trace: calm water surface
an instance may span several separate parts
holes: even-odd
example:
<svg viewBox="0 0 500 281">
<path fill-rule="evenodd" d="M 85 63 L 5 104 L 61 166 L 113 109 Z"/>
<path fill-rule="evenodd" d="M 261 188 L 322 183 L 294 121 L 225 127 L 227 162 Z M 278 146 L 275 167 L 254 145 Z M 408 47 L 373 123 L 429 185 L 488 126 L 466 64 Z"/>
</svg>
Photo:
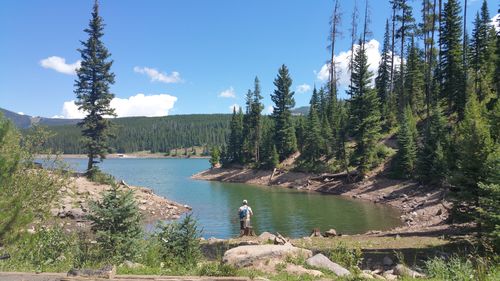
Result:
<svg viewBox="0 0 500 281">
<path fill-rule="evenodd" d="M 293 237 L 307 236 L 313 228 L 320 227 L 322 231 L 335 227 L 338 232 L 348 234 L 362 233 L 372 229 L 382 230 L 387 229 L 400 225 L 399 214 L 395 209 L 382 205 L 330 195 L 324 195 L 314 192 L 303 192 L 290 189 L 271 187 L 263 187 L 243 184 L 192 180 L 190 176 L 208 168 L 209 164 L 207 159 L 121 159 L 107 159 L 100 165 L 102 170 L 113 175 L 118 179 L 123 179 L 129 184 L 151 188 L 158 194 L 180 203 L 190 205 L 202 228 L 204 237 L 230 238 L 239 234 L 239 228 L 237 210 L 242 200 L 247 199 L 254 212 L 252 223 L 258 234 L 263 231 L 278 232 Z M 86 159 L 65 159 L 75 170 L 82 171 L 86 166 Z"/>
</svg>

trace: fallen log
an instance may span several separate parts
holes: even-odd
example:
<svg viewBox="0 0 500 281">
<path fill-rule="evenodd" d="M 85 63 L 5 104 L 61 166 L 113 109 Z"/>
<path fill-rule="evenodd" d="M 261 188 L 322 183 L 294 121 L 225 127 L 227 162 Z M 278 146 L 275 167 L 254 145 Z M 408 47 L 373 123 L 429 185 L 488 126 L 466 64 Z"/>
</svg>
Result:
<svg viewBox="0 0 500 281">
<path fill-rule="evenodd" d="M 346 172 L 334 173 L 336 174 L 326 173 L 315 177 L 311 177 L 310 180 L 318 181 L 327 182 L 334 180 L 343 179 L 349 179 L 353 177 L 355 177 L 360 173 L 356 170 L 354 170 L 348 173 Z"/>
</svg>

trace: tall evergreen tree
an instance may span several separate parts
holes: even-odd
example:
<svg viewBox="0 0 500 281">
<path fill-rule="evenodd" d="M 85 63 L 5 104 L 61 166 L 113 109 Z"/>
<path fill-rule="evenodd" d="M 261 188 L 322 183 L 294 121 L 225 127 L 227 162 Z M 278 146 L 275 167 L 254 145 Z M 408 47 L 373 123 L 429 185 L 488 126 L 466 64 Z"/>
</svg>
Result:
<svg viewBox="0 0 500 281">
<path fill-rule="evenodd" d="M 414 114 L 420 114 L 423 108 L 424 96 L 424 74 L 423 72 L 425 64 L 423 60 L 423 54 L 421 50 L 417 46 L 416 48 L 414 37 L 412 37 L 411 43 L 408 54 L 407 61 L 407 66 L 404 79 L 406 80 L 405 85 L 406 89 L 403 96 L 401 101 L 404 107 L 409 106 Z"/>
<path fill-rule="evenodd" d="M 242 154 L 243 138 L 243 114 L 241 108 L 240 108 L 238 113 L 236 112 L 236 108 L 234 108 L 232 117 L 230 125 L 230 134 L 229 138 L 228 151 L 227 151 L 230 162 L 237 163 L 242 163 L 242 157 L 241 152 Z"/>
<path fill-rule="evenodd" d="M 396 15 L 396 21 L 400 23 L 399 27 L 396 33 L 396 38 L 400 38 L 400 57 L 403 58 L 405 57 L 405 47 L 407 38 L 411 37 L 415 29 L 415 20 L 412 11 L 412 7 L 408 4 L 408 0 L 390 0 L 399 12 L 401 13 Z M 399 82 L 401 83 L 399 86 L 400 91 L 399 96 L 405 96 L 405 79 L 400 79 Z M 400 64 L 400 68 L 399 73 L 404 74 L 405 73 L 404 66 L 404 61 L 405 60 L 401 59 Z M 402 113 L 405 105 L 400 103 L 399 113 Z"/>
<path fill-rule="evenodd" d="M 399 148 L 397 157 L 398 157 L 399 170 L 401 171 L 401 174 L 407 177 L 412 177 L 414 173 L 416 165 L 417 155 L 417 139 L 418 135 L 415 118 L 414 118 L 412 110 L 410 106 L 406 106 L 403 115 L 402 121 L 397 135 L 398 145 Z"/>
<path fill-rule="evenodd" d="M 259 153 L 262 134 L 261 121 L 261 113 L 264 107 L 261 101 L 263 98 L 261 94 L 260 83 L 258 77 L 255 77 L 254 84 L 254 90 L 248 90 L 246 97 L 246 110 L 243 123 L 243 146 L 242 161 L 246 163 L 254 163 L 258 165 L 259 161 Z"/>
<path fill-rule="evenodd" d="M 375 79 L 375 83 L 379 99 L 381 104 L 381 113 L 386 110 L 382 110 L 387 107 L 388 97 L 390 93 L 390 86 L 391 64 L 391 54 L 389 20 L 386 21 L 385 30 L 383 44 L 381 55 L 381 60 L 378 69 L 377 77 Z"/>
<path fill-rule="evenodd" d="M 437 104 L 430 110 L 430 117 L 426 119 L 424 129 L 422 145 L 418 152 L 417 173 L 420 180 L 425 183 L 440 183 L 444 178 L 446 174 L 446 162 L 445 158 L 446 136 L 445 128 L 446 124 L 446 120 L 443 115 L 441 110 Z"/>
<path fill-rule="evenodd" d="M 297 144 L 293 122 L 291 116 L 291 109 L 295 106 L 294 93 L 290 88 L 292 84 L 292 80 L 290 77 L 288 69 L 285 65 L 282 65 L 279 70 L 278 77 L 273 81 L 276 88 L 271 96 L 271 98 L 274 103 L 272 118 L 274 119 L 275 127 L 275 145 L 281 161 L 285 159 L 297 150 Z"/>
<path fill-rule="evenodd" d="M 111 122 L 104 117 L 116 116 L 114 109 L 109 105 L 114 96 L 110 91 L 109 86 L 114 83 L 114 74 L 110 71 L 113 61 L 109 60 L 110 54 L 101 40 L 104 28 L 103 20 L 99 15 L 99 6 L 97 0 L 94 5 L 89 27 L 84 30 L 89 36 L 87 41 L 81 41 L 83 48 L 77 50 L 80 52 L 82 61 L 81 66 L 77 71 L 77 79 L 75 83 L 76 104 L 80 110 L 86 113 L 85 117 L 79 124 L 82 128 L 82 133 L 85 139 L 85 145 L 88 158 L 87 172 L 89 175 L 94 171 L 97 157 L 101 160 L 105 158 L 109 147 L 108 140 L 111 134 Z"/>
<path fill-rule="evenodd" d="M 494 154 L 495 146 L 490 134 L 488 123 L 484 115 L 485 106 L 478 102 L 476 97 L 472 94 L 468 101 L 465 109 L 464 118 L 459 124 L 457 141 L 456 146 L 460 148 L 458 151 L 457 172 L 455 176 L 455 182 L 461 189 L 462 194 L 464 194 L 464 198 L 471 200 L 477 205 L 481 193 L 478 185 L 479 181 L 486 184 L 491 183 L 492 173 L 498 173 L 498 170 L 492 170 L 492 163 L 499 160 L 491 157 L 499 156 Z"/>
<path fill-rule="evenodd" d="M 317 98 L 317 92 L 315 88 L 311 97 L 309 113 L 307 122 L 306 135 L 306 139 L 304 147 L 304 150 L 301 157 L 311 164 L 314 164 L 320 157 L 323 151 L 322 146 L 324 139 L 322 138 L 320 120 L 318 116 Z"/>
<path fill-rule="evenodd" d="M 472 71 L 472 75 L 474 92 L 480 101 L 486 100 L 487 101 L 492 97 L 494 90 L 495 92 L 493 81 L 495 59 L 494 58 L 494 46 L 496 35 L 493 27 L 490 26 L 490 18 L 486 0 L 482 2 L 481 13 L 477 13 L 474 22 L 474 26 L 471 43 L 469 47 L 470 51 L 470 64 Z"/>
<path fill-rule="evenodd" d="M 449 113 L 458 113 L 461 119 L 463 115 L 466 100 L 465 91 L 465 87 L 463 63 L 462 29 L 461 7 L 458 0 L 449 0 L 445 3 L 442 17 L 440 39 L 440 78 L 442 86 L 441 91 L 441 96 L 446 100 Z"/>
<path fill-rule="evenodd" d="M 379 102 L 377 92 L 370 86 L 372 74 L 369 70 L 366 52 L 364 44 L 360 41 L 360 46 L 357 51 L 354 61 L 352 76 L 353 85 L 348 89 L 351 97 L 350 102 L 350 119 L 354 137 L 356 142 L 356 154 L 359 160 L 359 167 L 362 175 L 366 174 L 372 166 L 376 159 L 376 154 L 375 150 L 380 134 L 380 119 Z"/>
</svg>

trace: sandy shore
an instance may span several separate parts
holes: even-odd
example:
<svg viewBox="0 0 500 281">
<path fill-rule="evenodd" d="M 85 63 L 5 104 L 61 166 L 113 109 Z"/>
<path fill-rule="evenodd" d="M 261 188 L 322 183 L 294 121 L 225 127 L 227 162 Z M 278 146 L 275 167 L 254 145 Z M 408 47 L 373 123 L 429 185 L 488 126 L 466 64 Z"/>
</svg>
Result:
<svg viewBox="0 0 500 281">
<path fill-rule="evenodd" d="M 267 186 L 287 187 L 307 191 L 312 191 L 345 196 L 391 206 L 400 210 L 402 214 L 400 218 L 404 222 L 404 226 L 393 230 L 397 232 L 406 232 L 427 229 L 436 229 L 442 230 L 448 226 L 445 222 L 448 218 L 451 205 L 446 199 L 447 192 L 442 189 L 423 186 L 413 181 L 393 180 L 380 175 L 374 175 L 360 182 L 348 183 L 343 179 L 330 178 L 326 175 L 313 174 L 294 172 L 278 172 L 273 175 L 273 171 L 269 171 L 246 169 L 230 169 L 218 168 L 204 171 L 192 176 L 193 179 L 215 181 L 244 183 Z"/>
</svg>

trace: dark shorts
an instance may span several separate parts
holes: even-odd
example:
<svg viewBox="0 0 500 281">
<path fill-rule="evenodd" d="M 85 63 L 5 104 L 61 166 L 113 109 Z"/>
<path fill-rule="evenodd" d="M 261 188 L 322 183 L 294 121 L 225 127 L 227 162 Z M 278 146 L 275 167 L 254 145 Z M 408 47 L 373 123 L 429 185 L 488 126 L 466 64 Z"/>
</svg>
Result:
<svg viewBox="0 0 500 281">
<path fill-rule="evenodd" d="M 240 230 L 244 230 L 245 228 L 245 221 L 244 220 L 240 220 Z"/>
</svg>

